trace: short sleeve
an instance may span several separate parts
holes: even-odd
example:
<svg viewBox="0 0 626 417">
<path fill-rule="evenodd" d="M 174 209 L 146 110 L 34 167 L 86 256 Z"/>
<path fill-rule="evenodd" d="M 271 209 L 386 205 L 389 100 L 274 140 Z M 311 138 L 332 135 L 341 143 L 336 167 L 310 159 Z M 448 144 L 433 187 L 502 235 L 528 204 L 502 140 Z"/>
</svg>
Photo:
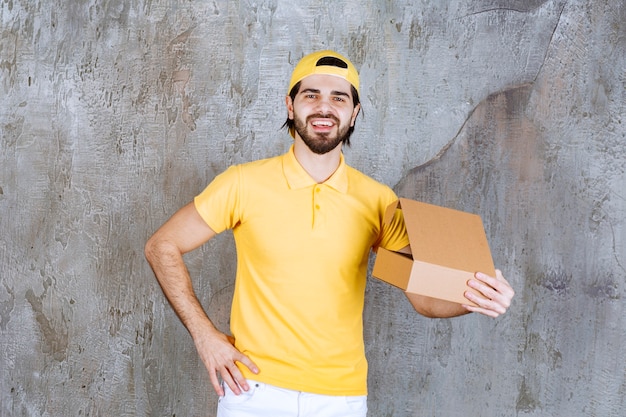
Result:
<svg viewBox="0 0 626 417">
<path fill-rule="evenodd" d="M 378 204 L 379 208 L 380 234 L 373 248 L 374 251 L 381 247 L 391 251 L 397 251 L 409 245 L 409 240 L 402 211 L 396 208 L 392 220 L 388 223 L 384 223 L 384 217 L 388 207 L 393 203 L 397 203 L 398 197 L 392 189 L 383 184 L 383 190 L 380 195 Z"/>
<path fill-rule="evenodd" d="M 233 228 L 239 223 L 240 217 L 240 193 L 241 171 L 239 166 L 231 166 L 227 170 L 215 177 L 213 181 L 198 195 L 194 199 L 194 205 L 200 215 L 207 224 L 212 229 L 217 233 Z"/>
<path fill-rule="evenodd" d="M 397 251 L 409 245 L 409 236 L 406 230 L 406 227 L 404 223 L 404 217 L 402 214 L 402 210 L 396 209 L 391 222 L 383 224 L 382 231 L 382 235 L 377 247 L 381 247 L 393 251 Z"/>
<path fill-rule="evenodd" d="M 408 233 L 407 232 L 402 212 L 400 209 L 396 209 L 391 222 L 387 224 L 383 224 L 381 240 L 377 246 L 393 251 L 397 251 L 409 245 Z"/>
</svg>

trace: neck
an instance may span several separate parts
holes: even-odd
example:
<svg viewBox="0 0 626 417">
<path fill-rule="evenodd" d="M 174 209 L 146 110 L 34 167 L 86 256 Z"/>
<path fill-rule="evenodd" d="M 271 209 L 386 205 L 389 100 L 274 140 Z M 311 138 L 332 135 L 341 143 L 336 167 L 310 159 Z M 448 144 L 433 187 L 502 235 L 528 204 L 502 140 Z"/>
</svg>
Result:
<svg viewBox="0 0 626 417">
<path fill-rule="evenodd" d="M 341 160 L 341 144 L 329 152 L 322 155 L 312 152 L 304 142 L 296 136 L 294 143 L 294 153 L 297 160 L 306 172 L 318 183 L 322 183 L 328 179 L 338 168 Z"/>
</svg>

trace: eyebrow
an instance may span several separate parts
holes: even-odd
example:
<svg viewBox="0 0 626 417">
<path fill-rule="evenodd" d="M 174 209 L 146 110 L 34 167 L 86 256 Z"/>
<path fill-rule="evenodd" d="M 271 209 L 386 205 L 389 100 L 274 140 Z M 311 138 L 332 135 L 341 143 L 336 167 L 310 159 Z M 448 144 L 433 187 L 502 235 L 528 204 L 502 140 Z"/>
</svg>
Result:
<svg viewBox="0 0 626 417">
<path fill-rule="evenodd" d="M 306 93 L 312 93 L 319 94 L 321 91 L 319 89 L 309 88 L 305 88 L 307 89 L 302 89 L 300 92 L 301 94 Z M 331 91 L 331 95 L 337 96 L 341 96 L 350 97 L 349 94 L 343 91 L 336 90 L 332 90 L 334 91 Z"/>
</svg>

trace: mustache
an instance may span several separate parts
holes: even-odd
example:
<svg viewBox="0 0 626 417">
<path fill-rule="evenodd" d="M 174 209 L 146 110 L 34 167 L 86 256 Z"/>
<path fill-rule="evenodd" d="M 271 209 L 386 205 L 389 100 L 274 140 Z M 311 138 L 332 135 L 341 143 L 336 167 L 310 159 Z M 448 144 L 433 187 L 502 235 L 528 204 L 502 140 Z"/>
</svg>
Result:
<svg viewBox="0 0 626 417">
<path fill-rule="evenodd" d="M 312 119 L 330 119 L 334 121 L 338 126 L 340 123 L 339 119 L 334 115 L 330 114 L 326 114 L 318 113 L 317 114 L 313 114 L 308 116 L 306 120 L 308 122 Z"/>
</svg>

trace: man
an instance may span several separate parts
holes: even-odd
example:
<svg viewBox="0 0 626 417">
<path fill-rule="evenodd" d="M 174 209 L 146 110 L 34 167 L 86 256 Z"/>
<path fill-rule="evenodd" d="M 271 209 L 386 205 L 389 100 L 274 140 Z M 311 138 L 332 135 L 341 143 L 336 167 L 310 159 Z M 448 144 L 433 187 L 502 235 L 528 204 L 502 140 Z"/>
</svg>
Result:
<svg viewBox="0 0 626 417">
<path fill-rule="evenodd" d="M 367 371 L 362 330 L 362 313 L 369 252 L 379 247 L 411 253 L 400 212 L 389 226 L 381 221 L 386 207 L 397 198 L 392 190 L 346 165 L 342 153 L 342 144 L 348 142 L 360 109 L 358 72 L 349 60 L 333 51 L 319 51 L 303 58 L 294 69 L 286 98 L 287 126 L 295 142 L 287 154 L 272 158 L 231 167 L 214 179 L 202 193 L 172 216 L 146 243 L 146 256 L 168 300 L 190 333 L 219 399 L 218 417 L 280 416 L 345 417 L 366 415 Z M 205 313 L 194 293 L 182 255 L 202 245 L 218 233 L 232 228 L 237 248 L 237 273 L 231 316 L 231 337 L 217 330 Z M 478 273 L 469 283 L 482 297 L 467 291 L 466 297 L 478 306 L 463 305 L 424 297 L 416 309 L 427 317 L 452 317 L 472 311 L 496 317 L 508 309 L 514 292 L 498 270 L 495 278 Z"/>
</svg>

